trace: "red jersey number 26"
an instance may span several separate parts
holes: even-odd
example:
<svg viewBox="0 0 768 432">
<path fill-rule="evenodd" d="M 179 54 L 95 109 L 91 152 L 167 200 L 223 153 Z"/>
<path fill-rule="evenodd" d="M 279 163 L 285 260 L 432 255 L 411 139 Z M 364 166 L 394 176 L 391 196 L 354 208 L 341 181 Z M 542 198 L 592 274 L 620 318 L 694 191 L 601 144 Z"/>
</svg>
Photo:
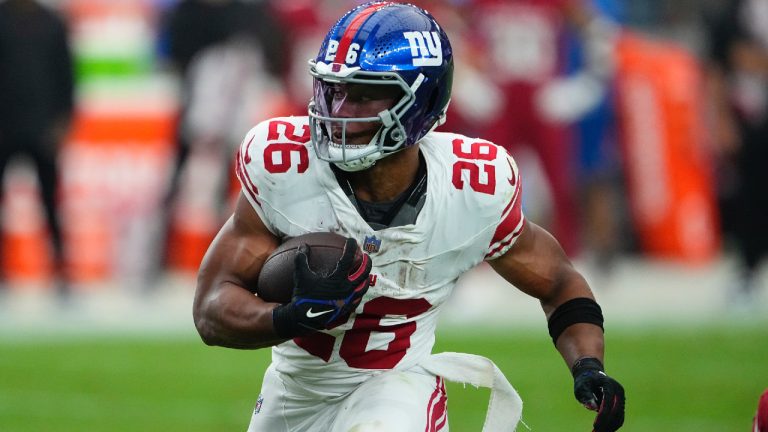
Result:
<svg viewBox="0 0 768 432">
<path fill-rule="evenodd" d="M 307 170 L 309 163 L 309 157 L 307 149 L 304 144 L 309 140 L 309 127 L 305 124 L 301 135 L 297 135 L 295 126 L 288 122 L 275 120 L 269 123 L 269 130 L 267 141 L 271 143 L 265 147 L 263 157 L 265 168 L 269 173 L 286 173 L 295 163 L 298 173 L 302 173 Z M 276 140 L 285 140 L 290 142 L 271 142 Z M 293 159 L 293 153 L 296 153 L 298 161 Z"/>
<path fill-rule="evenodd" d="M 496 182 L 495 165 L 488 163 L 481 163 L 484 161 L 494 161 L 497 155 L 498 148 L 490 143 L 482 142 L 472 142 L 469 147 L 469 152 L 465 151 L 464 141 L 460 139 L 453 139 L 453 152 L 460 160 L 456 161 L 453 166 L 452 183 L 458 189 L 463 189 L 465 184 L 464 175 L 464 171 L 468 171 L 469 183 L 470 188 L 477 192 L 492 195 L 495 193 Z M 483 179 L 481 179 L 481 172 L 485 174 Z"/>
</svg>

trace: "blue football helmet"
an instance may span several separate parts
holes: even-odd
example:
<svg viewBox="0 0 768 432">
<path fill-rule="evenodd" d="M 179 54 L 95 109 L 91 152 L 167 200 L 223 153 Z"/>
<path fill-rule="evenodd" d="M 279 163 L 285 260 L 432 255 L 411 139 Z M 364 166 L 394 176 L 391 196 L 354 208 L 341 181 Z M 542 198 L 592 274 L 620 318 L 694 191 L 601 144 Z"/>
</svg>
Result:
<svg viewBox="0 0 768 432">
<path fill-rule="evenodd" d="M 444 122 L 450 99 L 453 73 L 453 61 L 452 50 L 447 35 L 429 13 L 413 5 L 388 2 L 371 2 L 359 6 L 346 13 L 329 31 L 316 58 L 310 61 L 310 72 L 314 79 L 314 96 L 309 105 L 311 139 L 318 157 L 332 163 L 345 171 L 359 171 L 370 167 L 378 160 L 394 152 L 413 145 L 433 129 Z M 384 93 L 390 94 L 396 99 L 394 105 L 372 117 L 334 117 L 331 98 L 340 85 L 389 86 Z M 365 144 L 347 143 L 347 125 L 354 122 L 381 124 L 370 142 Z"/>
</svg>

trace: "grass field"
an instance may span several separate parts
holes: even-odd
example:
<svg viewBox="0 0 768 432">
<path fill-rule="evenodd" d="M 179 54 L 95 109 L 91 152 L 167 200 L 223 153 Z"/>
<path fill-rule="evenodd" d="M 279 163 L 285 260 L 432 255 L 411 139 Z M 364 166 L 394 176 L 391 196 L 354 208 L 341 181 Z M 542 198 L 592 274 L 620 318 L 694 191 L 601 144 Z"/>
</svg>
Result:
<svg viewBox="0 0 768 432">
<path fill-rule="evenodd" d="M 269 360 L 269 350 L 251 352 L 206 347 L 191 335 L 103 336 L 32 337 L 0 337 L 0 431 L 245 431 L 260 384 L 261 376 Z M 768 323 L 733 326 L 706 325 L 674 330 L 630 328 L 613 330 L 607 334 L 609 373 L 619 379 L 627 390 L 627 420 L 623 431 L 646 432 L 748 432 L 759 394 L 768 386 Z M 592 415 L 571 398 L 572 381 L 543 329 L 512 332 L 474 329 L 474 333 L 454 331 L 439 333 L 437 351 L 471 352 L 492 358 L 515 386 L 525 402 L 523 418 L 533 431 L 590 431 Z M 451 431 L 458 432 L 480 431 L 489 392 L 452 385 L 448 387 Z"/>
</svg>

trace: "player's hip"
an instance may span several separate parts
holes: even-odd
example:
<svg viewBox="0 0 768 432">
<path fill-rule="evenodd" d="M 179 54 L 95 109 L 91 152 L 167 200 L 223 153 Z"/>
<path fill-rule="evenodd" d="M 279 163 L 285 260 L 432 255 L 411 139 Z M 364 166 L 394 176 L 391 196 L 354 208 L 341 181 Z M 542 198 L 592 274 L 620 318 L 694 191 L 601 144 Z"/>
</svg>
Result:
<svg viewBox="0 0 768 432">
<path fill-rule="evenodd" d="M 447 396 L 443 379 L 418 367 L 407 370 L 392 370 L 370 376 L 362 383 L 345 393 L 336 388 L 320 391 L 306 388 L 289 375 L 279 372 L 272 365 L 265 374 L 263 386 L 252 417 L 249 432 L 256 431 L 320 431 L 343 432 L 352 430 L 389 431 L 447 431 Z"/>
</svg>

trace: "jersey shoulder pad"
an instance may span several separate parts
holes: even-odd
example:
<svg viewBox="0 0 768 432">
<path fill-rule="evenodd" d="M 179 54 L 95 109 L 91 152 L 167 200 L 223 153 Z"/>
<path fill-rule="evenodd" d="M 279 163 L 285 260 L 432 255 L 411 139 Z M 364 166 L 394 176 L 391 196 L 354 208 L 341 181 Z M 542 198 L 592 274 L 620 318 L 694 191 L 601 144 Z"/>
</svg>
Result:
<svg viewBox="0 0 768 432">
<path fill-rule="evenodd" d="M 522 211 L 522 184 L 517 165 L 512 156 L 503 147 L 486 140 L 447 133 L 434 133 L 433 146 L 438 148 L 448 168 L 452 187 L 461 193 L 467 210 L 484 219 L 486 225 L 494 227 L 494 233 L 485 259 L 491 259 L 501 255 L 509 249 L 521 231 L 524 224 L 524 217 Z"/>
<path fill-rule="evenodd" d="M 467 195 L 469 200 L 494 214 L 498 205 L 506 205 L 514 194 L 519 182 L 519 176 L 516 163 L 509 153 L 502 147 L 492 142 L 478 138 L 471 138 L 463 135 L 450 133 L 433 133 L 432 147 L 436 148 L 440 154 L 444 167 L 449 170 L 448 174 L 454 189 L 458 190 Z"/>
<path fill-rule="evenodd" d="M 270 201 L 273 196 L 281 195 L 303 180 L 302 174 L 308 172 L 315 153 L 311 150 L 309 127 L 307 117 L 280 117 L 261 122 L 249 131 L 242 142 L 236 157 L 236 174 L 248 199 L 254 204 L 260 206 L 264 200 Z"/>
<path fill-rule="evenodd" d="M 498 223 L 489 245 L 489 249 L 485 259 L 494 259 L 504 254 L 515 242 L 522 231 L 525 224 L 525 219 L 522 209 L 522 182 L 517 164 L 512 156 L 504 148 L 499 147 L 501 155 L 497 169 L 498 182 L 501 186 L 499 196 L 495 209 L 502 209 L 496 215 Z"/>
</svg>

